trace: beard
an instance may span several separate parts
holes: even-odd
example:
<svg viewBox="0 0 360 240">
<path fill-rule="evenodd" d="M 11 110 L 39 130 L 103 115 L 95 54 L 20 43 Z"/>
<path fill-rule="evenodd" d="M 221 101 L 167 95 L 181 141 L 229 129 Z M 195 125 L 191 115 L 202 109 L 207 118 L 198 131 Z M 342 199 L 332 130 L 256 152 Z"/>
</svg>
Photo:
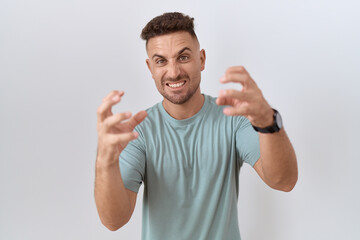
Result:
<svg viewBox="0 0 360 240">
<path fill-rule="evenodd" d="M 187 102 L 196 92 L 198 89 L 200 84 L 198 84 L 195 86 L 191 86 L 190 84 L 189 77 L 187 74 L 182 74 L 175 78 L 165 78 L 161 80 L 161 85 L 162 91 L 159 91 L 162 96 L 169 101 L 174 104 L 183 104 Z M 184 84 L 188 84 L 190 85 L 188 89 L 184 94 L 176 94 L 176 91 L 175 93 L 171 95 L 167 94 L 165 90 L 166 86 L 165 82 L 174 82 L 182 80 L 182 79 L 186 79 L 186 83 Z"/>
</svg>

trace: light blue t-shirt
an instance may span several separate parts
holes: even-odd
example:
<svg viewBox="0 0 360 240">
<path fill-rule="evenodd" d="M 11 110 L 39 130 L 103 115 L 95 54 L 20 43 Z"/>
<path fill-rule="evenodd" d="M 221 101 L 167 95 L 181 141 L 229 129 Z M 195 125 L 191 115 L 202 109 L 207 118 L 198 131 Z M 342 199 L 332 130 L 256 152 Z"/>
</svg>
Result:
<svg viewBox="0 0 360 240">
<path fill-rule="evenodd" d="M 183 240 L 239 240 L 240 236 L 238 224 L 237 206 L 239 182 L 239 171 L 244 161 L 253 166 L 260 156 L 259 137 L 245 117 L 239 116 L 233 117 L 224 115 L 222 111 L 224 107 L 216 105 L 215 98 L 205 95 L 205 101 L 200 111 L 192 117 L 184 120 L 177 120 L 171 117 L 164 109 L 162 103 L 157 104 L 147 110 L 148 117 L 134 129 L 139 133 L 138 139 L 131 141 L 120 156 L 120 164 L 121 174 L 126 188 L 137 193 L 142 181 L 144 184 L 142 234 L 142 240 L 167 240 L 172 239 Z"/>
</svg>

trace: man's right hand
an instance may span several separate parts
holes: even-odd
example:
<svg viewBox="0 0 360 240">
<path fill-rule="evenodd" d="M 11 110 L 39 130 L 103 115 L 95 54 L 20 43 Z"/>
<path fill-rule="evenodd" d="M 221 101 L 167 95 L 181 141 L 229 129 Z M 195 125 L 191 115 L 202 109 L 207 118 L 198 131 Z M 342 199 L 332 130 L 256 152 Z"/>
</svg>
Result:
<svg viewBox="0 0 360 240">
<path fill-rule="evenodd" d="M 125 92 L 122 91 L 112 91 L 103 99 L 102 103 L 97 110 L 97 121 L 98 143 L 97 164 L 104 166 L 109 166 L 117 162 L 120 154 L 130 141 L 135 139 L 138 137 L 138 133 L 133 131 L 135 127 L 145 119 L 147 115 L 146 111 L 141 111 L 131 117 L 131 113 L 129 112 L 113 114 L 111 108 L 120 101 Z"/>
</svg>

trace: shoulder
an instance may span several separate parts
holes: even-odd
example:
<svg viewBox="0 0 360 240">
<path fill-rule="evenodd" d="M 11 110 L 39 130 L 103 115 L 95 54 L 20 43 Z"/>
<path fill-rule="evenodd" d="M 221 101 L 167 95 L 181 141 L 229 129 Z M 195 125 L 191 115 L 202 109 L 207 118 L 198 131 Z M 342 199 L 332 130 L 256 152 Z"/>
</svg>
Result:
<svg viewBox="0 0 360 240">
<path fill-rule="evenodd" d="M 223 115 L 223 108 L 224 110 L 225 106 L 220 106 L 216 104 L 216 97 L 213 97 L 209 95 L 203 95 L 205 96 L 208 107 L 208 111 L 207 112 L 212 115 L 218 116 L 219 117 Z"/>
<path fill-rule="evenodd" d="M 145 110 L 146 111 L 148 115 L 147 116 L 140 124 L 135 127 L 135 131 L 143 132 L 147 130 L 147 131 L 152 129 L 156 127 L 156 125 L 160 125 L 162 120 L 160 119 L 162 119 L 159 106 L 160 102 Z"/>
<path fill-rule="evenodd" d="M 246 117 L 242 116 L 228 116 L 223 113 L 223 109 L 227 107 L 228 106 L 220 106 L 216 104 L 216 97 L 213 97 L 209 95 L 205 95 L 208 101 L 209 107 L 208 115 L 214 118 L 230 123 L 236 128 L 238 128 L 245 124 L 246 125 L 248 124 L 248 120 Z"/>
</svg>

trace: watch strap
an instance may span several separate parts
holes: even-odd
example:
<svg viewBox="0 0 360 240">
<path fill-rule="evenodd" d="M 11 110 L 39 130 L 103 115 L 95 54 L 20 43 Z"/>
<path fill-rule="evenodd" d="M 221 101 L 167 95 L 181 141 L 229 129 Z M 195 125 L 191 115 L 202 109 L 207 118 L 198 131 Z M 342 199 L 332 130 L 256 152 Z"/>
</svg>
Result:
<svg viewBox="0 0 360 240">
<path fill-rule="evenodd" d="M 275 109 L 272 110 L 274 111 L 273 118 L 273 124 L 270 126 L 263 128 L 257 127 L 253 125 L 252 125 L 255 131 L 262 133 L 274 133 L 280 131 L 281 127 L 279 127 L 276 116 L 279 114 L 277 110 Z"/>
</svg>

